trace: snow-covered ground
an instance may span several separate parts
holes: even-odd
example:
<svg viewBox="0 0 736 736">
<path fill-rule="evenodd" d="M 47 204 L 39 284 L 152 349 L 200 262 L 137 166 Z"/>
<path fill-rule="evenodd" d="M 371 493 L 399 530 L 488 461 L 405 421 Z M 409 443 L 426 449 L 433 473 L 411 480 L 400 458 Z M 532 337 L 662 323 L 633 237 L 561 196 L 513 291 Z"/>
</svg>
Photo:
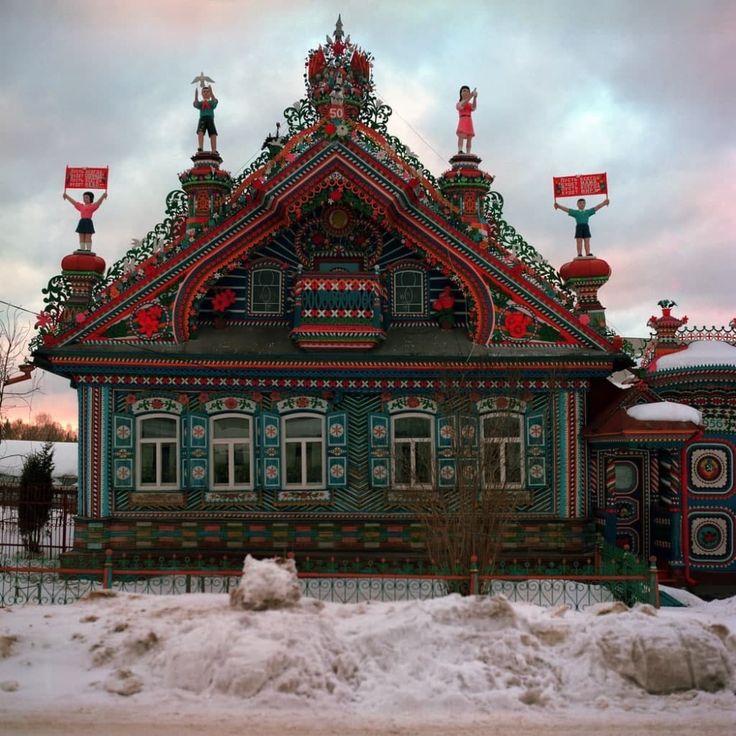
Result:
<svg viewBox="0 0 736 736">
<path fill-rule="evenodd" d="M 736 709 L 736 598 L 678 609 L 627 608 L 610 602 L 580 613 L 563 607 L 544 609 L 499 598 L 463 598 L 456 596 L 414 602 L 341 604 L 300 597 L 291 571 L 265 562 L 252 565 L 237 592 L 227 595 L 197 594 L 168 597 L 100 592 L 69 606 L 30 606 L 0 609 L 0 732 L 4 734 L 279 734 L 547 734 L 732 733 Z"/>
</svg>

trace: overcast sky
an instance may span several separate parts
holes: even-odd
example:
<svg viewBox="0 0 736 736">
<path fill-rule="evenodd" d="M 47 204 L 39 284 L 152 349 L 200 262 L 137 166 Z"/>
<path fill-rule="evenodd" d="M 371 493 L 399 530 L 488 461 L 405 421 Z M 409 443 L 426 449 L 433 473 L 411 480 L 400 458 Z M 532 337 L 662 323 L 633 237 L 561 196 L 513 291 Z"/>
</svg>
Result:
<svg viewBox="0 0 736 736">
<path fill-rule="evenodd" d="M 192 78 L 202 70 L 216 80 L 218 141 L 225 167 L 235 174 L 253 158 L 285 108 L 304 94 L 303 67 L 307 51 L 323 41 L 341 11 L 346 33 L 375 56 L 374 77 L 378 94 L 395 109 L 389 127 L 439 176 L 455 148 L 457 90 L 462 83 L 479 88 L 474 147 L 505 199 L 505 218 L 557 268 L 574 255 L 573 222 L 552 208 L 552 176 L 608 171 L 611 205 L 591 219 L 593 253 L 611 263 L 614 275 L 600 293 L 610 324 L 624 335 L 647 335 L 646 322 L 660 298 L 673 298 L 694 325 L 726 324 L 736 315 L 734 246 L 736 223 L 736 3 L 732 0 L 465 0 L 461 3 L 424 0 L 280 0 L 1 0 L 0 5 L 0 56 L 4 77 L 5 114 L 0 119 L 2 160 L 0 208 L 3 275 L 0 298 L 38 312 L 42 304 L 41 290 L 60 269 L 60 259 L 75 248 L 77 214 L 61 198 L 65 165 L 110 166 L 110 196 L 95 216 L 94 250 L 110 264 L 163 218 L 165 195 L 179 185 L 177 174 L 188 166 L 195 147 L 196 111 L 191 107 Z M 48 376 L 32 412 L 49 411 L 76 425 L 76 394 Z"/>
</svg>

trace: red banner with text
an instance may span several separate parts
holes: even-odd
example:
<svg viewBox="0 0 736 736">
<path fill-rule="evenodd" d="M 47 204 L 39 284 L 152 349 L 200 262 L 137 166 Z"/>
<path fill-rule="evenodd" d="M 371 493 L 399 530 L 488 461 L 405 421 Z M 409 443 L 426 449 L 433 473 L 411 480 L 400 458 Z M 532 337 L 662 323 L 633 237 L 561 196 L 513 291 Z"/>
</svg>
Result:
<svg viewBox="0 0 736 736">
<path fill-rule="evenodd" d="M 65 189 L 108 189 L 108 177 L 109 167 L 72 167 L 66 166 Z"/>
<path fill-rule="evenodd" d="M 576 197 L 601 194 L 608 194 L 607 177 L 607 173 L 592 174 L 558 177 L 553 177 L 553 186 L 555 199 L 562 197 Z"/>
</svg>

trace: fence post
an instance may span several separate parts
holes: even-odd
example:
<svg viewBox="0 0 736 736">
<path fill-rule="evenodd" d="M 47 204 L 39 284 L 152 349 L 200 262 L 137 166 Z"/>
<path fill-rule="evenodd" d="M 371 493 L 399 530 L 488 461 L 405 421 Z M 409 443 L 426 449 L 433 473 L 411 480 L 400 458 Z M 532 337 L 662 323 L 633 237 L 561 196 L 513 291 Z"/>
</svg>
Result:
<svg viewBox="0 0 736 736">
<path fill-rule="evenodd" d="M 597 538 L 594 549 L 594 570 L 596 574 L 601 574 L 602 556 L 601 542 L 600 538 Z"/>
<path fill-rule="evenodd" d="M 479 591 L 479 580 L 478 559 L 476 555 L 472 555 L 470 559 L 469 578 L 469 595 L 478 595 Z"/>
<path fill-rule="evenodd" d="M 105 559 L 103 573 L 103 589 L 108 590 L 112 589 L 113 574 L 112 551 L 111 549 L 106 549 L 105 554 Z"/>
<path fill-rule="evenodd" d="M 657 560 L 656 556 L 651 556 L 649 559 L 650 563 L 649 570 L 649 602 L 656 608 L 660 608 L 660 599 L 658 585 L 658 577 Z"/>
</svg>

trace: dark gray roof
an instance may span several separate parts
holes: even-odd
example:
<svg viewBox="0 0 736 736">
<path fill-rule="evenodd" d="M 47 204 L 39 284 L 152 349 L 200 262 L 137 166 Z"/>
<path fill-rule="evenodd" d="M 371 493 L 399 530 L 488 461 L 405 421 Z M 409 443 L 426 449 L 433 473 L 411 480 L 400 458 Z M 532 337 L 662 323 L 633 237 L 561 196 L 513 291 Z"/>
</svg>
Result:
<svg viewBox="0 0 736 736">
<path fill-rule="evenodd" d="M 604 351 L 542 344 L 527 346 L 480 346 L 470 341 L 464 328 L 445 330 L 433 327 L 397 327 L 390 330 L 384 342 L 369 350 L 304 350 L 297 347 L 290 338 L 288 328 L 280 326 L 270 327 L 247 327 L 231 326 L 223 329 L 201 328 L 193 339 L 181 344 L 108 342 L 104 344 L 77 344 L 49 350 L 46 355 L 83 356 L 97 355 L 104 361 L 105 356 L 159 356 L 189 358 L 215 358 L 264 359 L 302 360 L 310 356 L 316 359 L 370 361 L 381 362 L 388 359 L 463 360 L 520 360 L 534 358 L 558 360 L 596 359 L 603 363 L 610 363 L 613 355 Z"/>
</svg>

